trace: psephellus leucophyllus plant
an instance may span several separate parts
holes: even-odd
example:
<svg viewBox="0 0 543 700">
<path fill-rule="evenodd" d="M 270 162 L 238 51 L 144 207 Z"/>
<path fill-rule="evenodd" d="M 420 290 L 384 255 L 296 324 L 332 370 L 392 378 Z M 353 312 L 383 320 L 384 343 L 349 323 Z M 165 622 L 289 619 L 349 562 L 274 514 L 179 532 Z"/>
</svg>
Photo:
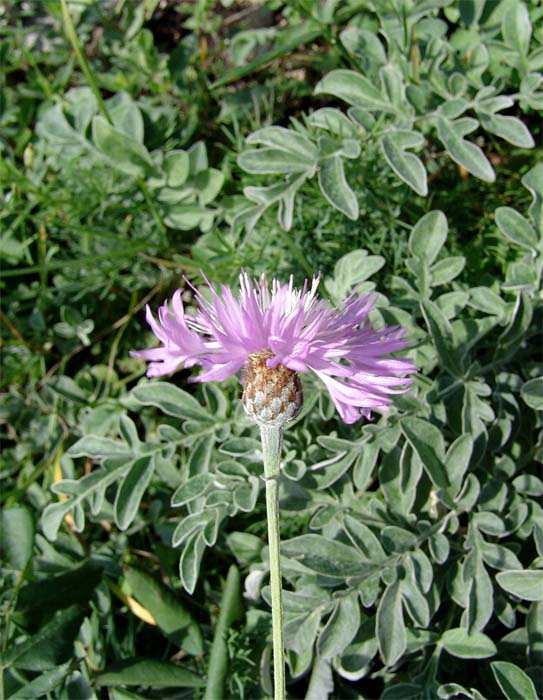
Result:
<svg viewBox="0 0 543 700">
<path fill-rule="evenodd" d="M 147 306 L 146 319 L 161 345 L 155 348 L 131 352 L 132 355 L 149 361 L 147 376 L 154 377 L 170 374 L 180 367 L 200 366 L 205 370 L 191 380 L 202 382 L 223 380 L 242 369 L 243 403 L 246 414 L 260 426 L 264 463 L 268 527 L 274 668 L 274 699 L 285 700 L 285 688 L 279 524 L 278 485 L 283 427 L 300 413 L 303 403 L 303 389 L 298 373 L 312 371 L 323 381 L 343 421 L 351 424 L 363 417 L 370 419 L 372 410 L 387 411 L 392 401 L 391 395 L 407 391 L 415 368 L 408 359 L 392 359 L 389 354 L 409 346 L 403 328 L 391 327 L 376 330 L 367 317 L 378 297 L 372 294 L 348 297 L 341 309 L 334 309 L 328 302 L 317 297 L 318 277 L 298 289 L 294 287 L 292 277 L 287 285 L 273 280 L 270 288 L 264 275 L 258 283 L 243 272 L 240 276 L 240 290 L 237 299 L 229 287 L 222 285 L 219 293 L 208 283 L 211 294 L 210 301 L 194 288 L 198 309 L 195 315 L 185 314 L 180 289 L 174 293 L 171 306 L 167 302 L 158 310 L 158 322 Z"/>
</svg>

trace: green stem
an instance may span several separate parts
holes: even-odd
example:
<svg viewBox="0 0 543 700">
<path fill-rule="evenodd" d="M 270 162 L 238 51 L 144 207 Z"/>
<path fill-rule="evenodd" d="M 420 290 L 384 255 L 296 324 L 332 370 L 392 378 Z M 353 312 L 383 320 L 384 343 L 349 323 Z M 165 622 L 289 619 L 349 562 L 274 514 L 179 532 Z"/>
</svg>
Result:
<svg viewBox="0 0 543 700">
<path fill-rule="evenodd" d="M 113 121 L 101 94 L 100 89 L 91 70 L 80 42 L 67 4 L 67 0 L 61 0 L 62 13 L 67 37 L 70 42 L 75 53 L 81 68 L 94 95 L 97 101 L 99 109 L 103 116 L 110 125 L 113 125 Z M 147 204 L 162 234 L 166 233 L 166 226 L 159 212 L 154 203 L 146 185 L 145 180 L 141 177 L 136 177 L 137 181 Z"/>
<path fill-rule="evenodd" d="M 66 0 L 61 0 L 62 13 L 67 37 L 71 44 L 83 72 L 92 91 L 96 98 L 100 111 L 109 124 L 112 124 L 112 120 L 101 94 L 100 90 L 90 68 L 85 55 L 82 49 Z"/>
<path fill-rule="evenodd" d="M 282 441 L 282 428 L 276 426 L 260 425 L 264 465 L 264 472 L 266 487 L 266 498 L 268 529 L 268 538 L 272 611 L 272 630 L 274 677 L 274 700 L 286 700 L 283 626 L 282 592 L 280 552 L 279 500 L 278 496 L 280 469 L 280 460 Z"/>
</svg>

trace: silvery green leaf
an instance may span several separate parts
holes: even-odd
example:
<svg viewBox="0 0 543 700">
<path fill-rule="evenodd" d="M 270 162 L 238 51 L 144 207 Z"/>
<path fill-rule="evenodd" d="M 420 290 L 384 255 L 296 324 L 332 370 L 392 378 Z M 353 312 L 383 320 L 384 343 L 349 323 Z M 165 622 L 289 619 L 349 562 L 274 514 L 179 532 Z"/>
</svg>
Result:
<svg viewBox="0 0 543 700">
<path fill-rule="evenodd" d="M 473 568 L 471 572 L 471 580 L 469 584 L 468 604 L 462 620 L 465 619 L 469 632 L 480 631 L 484 628 L 492 616 L 494 604 L 493 586 L 489 575 L 483 563 L 482 557 L 479 553 L 472 556 Z"/>
<path fill-rule="evenodd" d="M 376 632 L 380 653 L 386 665 L 391 667 L 403 654 L 407 645 L 406 630 L 403 616 L 402 601 L 399 581 L 388 586 L 380 601 L 377 611 L 376 620 Z"/>
<path fill-rule="evenodd" d="M 529 50 L 532 27 L 528 10 L 525 4 L 521 3 L 513 3 L 510 8 L 503 16 L 501 30 L 505 42 L 523 56 L 527 55 Z"/>
<path fill-rule="evenodd" d="M 382 529 L 380 538 L 383 545 L 386 550 L 391 553 L 396 552 L 405 552 L 415 547 L 417 543 L 417 538 L 415 534 L 404 528 L 392 525 L 387 525 Z"/>
<path fill-rule="evenodd" d="M 449 479 L 443 462 L 445 455 L 443 437 L 441 431 L 429 422 L 419 418 L 405 416 L 401 422 L 401 427 L 407 439 L 420 458 L 432 482 L 439 488 L 447 488 L 449 485 Z"/>
<path fill-rule="evenodd" d="M 308 123 L 313 126 L 327 130 L 339 137 L 355 137 L 360 134 L 361 129 L 356 125 L 342 112 L 338 108 L 324 107 L 310 114 L 308 118 Z"/>
<path fill-rule="evenodd" d="M 260 559 L 262 550 L 264 543 L 261 538 L 246 532 L 235 531 L 228 534 L 226 539 L 228 546 L 240 564 L 257 563 Z"/>
<path fill-rule="evenodd" d="M 333 540 L 314 534 L 308 534 L 293 538 L 281 543 L 281 551 L 282 555 L 300 563 L 306 568 L 321 574 L 335 578 L 344 578 L 363 574 L 368 571 L 369 562 L 362 557 L 356 549 L 341 542 Z"/>
<path fill-rule="evenodd" d="M 474 659 L 487 658 L 496 654 L 497 650 L 495 644 L 488 636 L 481 632 L 476 632 L 468 633 L 467 629 L 461 627 L 447 630 L 441 637 L 440 642 L 443 646 L 450 654 L 459 658 Z"/>
<path fill-rule="evenodd" d="M 530 325 L 533 315 L 533 306 L 529 295 L 524 292 L 520 292 L 517 297 L 510 321 L 508 325 L 499 337 L 495 353 L 495 357 L 502 357 L 517 347 L 519 340 L 523 337 Z"/>
<path fill-rule="evenodd" d="M 482 532 L 491 536 L 500 537 L 504 535 L 505 531 L 505 526 L 501 517 L 494 513 L 489 511 L 480 510 L 472 517 L 472 525 Z"/>
<path fill-rule="evenodd" d="M 413 255 L 425 261 L 430 265 L 437 257 L 447 238 L 448 227 L 446 215 L 441 210 L 432 210 L 422 217 L 413 228 L 409 237 L 409 249 Z"/>
<path fill-rule="evenodd" d="M 337 70 L 333 70 L 318 82 L 315 88 L 315 94 L 330 94 L 343 100 L 349 104 L 385 111 L 393 111 L 390 102 L 384 97 L 379 89 L 366 77 L 354 71 L 348 70 L 341 69 Z"/>
<path fill-rule="evenodd" d="M 359 211 L 358 201 L 356 195 L 350 187 L 345 177 L 343 160 L 340 156 L 336 155 L 324 159 L 320 161 L 318 180 L 322 193 L 331 205 L 340 211 L 351 220 L 357 220 Z"/>
<path fill-rule="evenodd" d="M 165 413 L 180 418 L 212 423 L 213 419 L 194 397 L 187 392 L 170 383 L 161 381 L 149 381 L 141 383 L 132 390 L 130 396 L 136 400 L 140 405 L 152 405 L 157 407 Z"/>
<path fill-rule="evenodd" d="M 505 316 L 508 309 L 508 305 L 498 294 L 488 287 L 472 287 L 469 291 L 470 298 L 469 302 L 470 306 L 488 314 L 495 315 L 499 317 Z"/>
<path fill-rule="evenodd" d="M 370 442 L 365 444 L 353 467 L 353 481 L 356 488 L 362 490 L 366 488 L 368 483 L 370 480 L 381 448 L 375 442 Z"/>
<path fill-rule="evenodd" d="M 503 291 L 526 291 L 530 292 L 536 286 L 538 277 L 536 270 L 533 264 L 527 264 L 523 262 L 511 262 L 507 267 L 506 278 L 502 285 Z"/>
<path fill-rule="evenodd" d="M 421 160 L 415 155 L 406 149 L 418 147 L 424 145 L 424 136 L 419 132 L 407 130 L 394 129 L 389 131 L 382 137 L 381 142 L 383 153 L 387 162 L 397 175 L 421 196 L 426 196 L 428 191 L 426 170 Z"/>
<path fill-rule="evenodd" d="M 521 389 L 521 395 L 525 403 L 531 408 L 538 411 L 543 411 L 543 377 L 537 377 L 524 383 Z"/>
<path fill-rule="evenodd" d="M 174 507 L 178 507 L 188 503 L 204 494 L 208 489 L 213 480 L 213 476 L 206 473 L 199 473 L 192 477 L 185 483 L 178 487 L 171 498 L 171 505 Z"/>
<path fill-rule="evenodd" d="M 187 151 L 189 158 L 189 169 L 190 175 L 195 175 L 200 172 L 205 170 L 209 167 L 206 146 L 204 141 L 198 141 L 191 146 Z"/>
<path fill-rule="evenodd" d="M 438 136 L 453 160 L 475 176 L 487 182 L 495 182 L 495 172 L 481 149 L 473 143 L 464 139 L 465 135 L 472 132 L 477 126 L 476 120 L 465 117 L 452 122 L 439 116 L 437 122 Z"/>
<path fill-rule="evenodd" d="M 389 63 L 380 69 L 379 74 L 382 86 L 384 89 L 391 103 L 399 110 L 409 108 L 409 104 L 405 105 L 405 84 L 403 80 L 402 75 L 398 68 L 393 63 Z"/>
<path fill-rule="evenodd" d="M 522 565 L 518 558 L 511 550 L 504 546 L 493 543 L 482 541 L 479 546 L 484 562 L 489 566 L 495 569 L 504 570 L 522 568 Z"/>
<path fill-rule="evenodd" d="M 37 132 L 43 137 L 53 144 L 59 146 L 89 149 L 93 146 L 84 136 L 83 132 L 79 132 L 72 127 L 65 115 L 61 104 L 59 103 L 45 111 L 40 117 L 37 126 Z"/>
<path fill-rule="evenodd" d="M 532 197 L 532 202 L 529 207 L 528 211 L 532 222 L 541 239 L 543 236 L 543 163 L 537 163 L 524 175 L 521 181 L 524 187 L 528 189 Z"/>
<path fill-rule="evenodd" d="M 308 688 L 304 700 L 327 700 L 334 689 L 334 681 L 331 667 L 329 662 L 324 659 L 318 659 L 315 663 L 312 670 Z"/>
<path fill-rule="evenodd" d="M 222 443 L 220 447 L 221 454 L 222 453 L 236 457 L 244 457 L 252 459 L 260 458 L 261 452 L 261 444 L 259 440 L 249 437 L 232 437 Z"/>
<path fill-rule="evenodd" d="M 351 681 L 355 681 L 365 676 L 369 671 L 371 662 L 378 650 L 378 645 L 375 636 L 375 625 L 372 618 L 366 618 L 362 617 L 362 621 L 357 633 L 353 641 L 344 651 L 340 658 L 335 661 L 335 667 L 338 673 L 344 678 Z"/>
<path fill-rule="evenodd" d="M 316 166 L 316 160 L 301 156 L 297 153 L 288 152 L 277 148 L 266 147 L 264 148 L 247 150 L 241 153 L 238 157 L 238 165 L 244 170 L 249 173 L 256 174 L 274 174 L 313 173 Z"/>
<path fill-rule="evenodd" d="M 441 105 L 439 109 L 441 113 L 445 118 L 450 119 L 455 119 L 461 116 L 465 112 L 469 105 L 469 101 L 462 97 L 456 97 L 456 98 L 448 100 Z"/>
<path fill-rule="evenodd" d="M 518 117 L 489 114 L 479 112 L 478 114 L 482 127 L 488 132 L 496 135 L 512 144 L 521 148 L 533 148 L 535 144 L 532 136 L 530 132 L 523 122 Z"/>
<path fill-rule="evenodd" d="M 58 375 L 50 378 L 47 382 L 47 386 L 66 399 L 82 404 L 88 404 L 90 399 L 89 393 L 85 392 L 72 378 L 65 375 Z"/>
<path fill-rule="evenodd" d="M 120 415 L 120 422 L 119 427 L 121 435 L 126 442 L 134 452 L 138 452 L 141 445 L 135 423 L 124 413 Z"/>
<path fill-rule="evenodd" d="M 219 170 L 211 168 L 197 174 L 192 181 L 192 185 L 197 194 L 199 204 L 204 207 L 215 199 L 220 191 L 224 182 L 224 174 Z"/>
<path fill-rule="evenodd" d="M 144 124 L 142 115 L 138 106 L 126 92 L 119 92 L 107 101 L 107 107 L 114 126 L 124 133 L 127 136 L 142 144 L 144 139 Z"/>
<path fill-rule="evenodd" d="M 304 161 L 312 163 L 316 160 L 318 153 L 316 146 L 305 136 L 291 129 L 277 126 L 271 126 L 262 128 L 250 134 L 247 140 L 247 144 L 255 144 L 267 146 L 275 149 L 279 149 L 288 153 L 295 154 Z"/>
<path fill-rule="evenodd" d="M 418 627 L 427 628 L 430 622 L 430 609 L 427 600 L 418 587 L 416 581 L 411 577 L 406 577 L 401 581 L 400 585 L 403 602 L 403 607 L 413 622 Z"/>
<path fill-rule="evenodd" d="M 428 547 L 433 560 L 439 564 L 443 564 L 448 559 L 450 551 L 450 546 L 449 541 L 443 533 L 436 533 L 428 539 Z"/>
<path fill-rule="evenodd" d="M 184 588 L 189 594 L 193 593 L 197 583 L 201 560 L 205 549 L 205 543 L 202 534 L 198 531 L 193 533 L 189 540 L 186 543 L 179 562 L 179 570 L 180 578 Z"/>
<path fill-rule="evenodd" d="M 285 626 L 284 631 L 286 648 L 294 651 L 298 654 L 303 654 L 306 649 L 312 649 L 318 632 L 323 609 L 317 608 L 303 615 L 288 616 L 285 622 Z"/>
<path fill-rule="evenodd" d="M 144 493 L 150 481 L 154 471 L 154 462 L 153 458 L 148 456 L 137 459 L 131 467 L 117 490 L 114 507 L 114 513 L 115 521 L 120 530 L 124 530 L 129 526 L 135 517 Z"/>
<path fill-rule="evenodd" d="M 67 455 L 71 457 L 77 457 L 86 456 L 96 460 L 100 460 L 111 457 L 118 458 L 123 458 L 128 460 L 135 456 L 132 450 L 126 444 L 104 437 L 88 435 L 81 438 L 68 449 Z"/>
<path fill-rule="evenodd" d="M 207 510 L 185 516 L 179 522 L 172 535 L 172 546 L 177 547 L 191 537 L 196 533 L 200 533 L 203 529 L 215 516 L 214 510 Z"/>
<path fill-rule="evenodd" d="M 526 620 L 526 627 L 528 635 L 528 656 L 530 663 L 540 666 L 543 661 L 543 602 L 534 602 L 530 605 Z"/>
<path fill-rule="evenodd" d="M 432 265 L 430 272 L 431 274 L 431 286 L 437 286 L 449 283 L 461 273 L 465 266 L 466 260 L 464 256 L 454 256 L 445 258 Z"/>
<path fill-rule="evenodd" d="M 488 67 L 490 58 L 489 52 L 485 44 L 481 42 L 472 47 L 472 48 L 466 57 L 467 61 L 466 72 L 467 77 L 477 84 L 481 84 L 481 76 Z"/>
<path fill-rule="evenodd" d="M 510 241 L 529 250 L 533 250 L 538 246 L 537 234 L 528 220 L 513 208 L 509 207 L 498 207 L 495 212 L 495 218 L 499 229 Z"/>
<path fill-rule="evenodd" d="M 129 175 L 136 177 L 143 177 L 159 174 L 151 158 L 150 154 L 142 143 L 120 131 L 108 123 L 103 116 L 95 116 L 92 122 L 92 134 L 95 145 L 113 167 Z"/>
<path fill-rule="evenodd" d="M 354 638 L 358 630 L 360 622 L 360 608 L 357 595 L 354 592 L 349 595 L 341 598 L 336 602 L 336 606 L 319 636 L 317 647 L 318 653 L 320 657 L 330 659 L 343 653 L 344 649 L 349 645 Z"/>
<path fill-rule="evenodd" d="M 459 512 L 470 512 L 476 504 L 480 494 L 480 483 L 474 474 L 468 474 L 465 480 L 461 490 L 455 498 L 456 506 Z"/>
<path fill-rule="evenodd" d="M 250 476 L 248 482 L 240 485 L 235 488 L 233 496 L 233 502 L 241 511 L 250 512 L 254 509 L 259 491 L 259 481 L 255 476 Z"/>
<path fill-rule="evenodd" d="M 460 488 L 464 475 L 468 468 L 473 450 L 473 439 L 470 433 L 465 433 L 457 438 L 449 447 L 445 456 L 445 466 L 450 482 L 457 491 Z"/>
<path fill-rule="evenodd" d="M 173 150 L 168 152 L 165 156 L 163 164 L 163 169 L 166 175 L 167 183 L 170 187 L 175 188 L 181 187 L 187 180 L 190 166 L 188 152 L 181 150 Z"/>
<path fill-rule="evenodd" d="M 406 441 L 400 455 L 397 448 L 384 456 L 379 472 L 379 480 L 390 509 L 405 516 L 411 511 L 416 495 L 416 487 L 422 473 L 422 464 L 416 453 L 412 449 Z"/>
<path fill-rule="evenodd" d="M 543 481 L 537 476 L 530 474 L 520 474 L 513 480 L 512 484 L 518 493 L 520 493 L 531 496 L 539 497 L 543 496 Z"/>
<path fill-rule="evenodd" d="M 25 505 L 15 505 L 8 508 L 2 508 L 0 515 L 0 548 L 4 561 L 15 569 L 22 571 L 32 555 L 35 525 L 31 512 Z M 46 528 L 42 519 L 42 527 Z"/>
<path fill-rule="evenodd" d="M 427 326 L 442 364 L 443 368 L 447 370 L 452 376 L 458 377 L 462 377 L 464 373 L 460 351 L 456 349 L 455 344 L 458 341 L 449 322 L 445 317 L 436 304 L 428 299 L 426 299 L 420 302 L 420 307 Z"/>
<path fill-rule="evenodd" d="M 496 580 L 502 589 L 523 600 L 534 601 L 543 601 L 543 571 L 534 569 L 521 569 L 500 572 L 496 576 Z"/>
<path fill-rule="evenodd" d="M 419 548 L 414 548 L 408 555 L 407 565 L 411 562 L 413 569 L 414 575 L 419 587 L 424 594 L 428 594 L 431 588 L 434 576 L 433 568 L 430 560 L 423 550 Z"/>
<path fill-rule="evenodd" d="M 537 700 L 538 696 L 533 681 L 524 671 L 514 664 L 506 661 L 495 661 L 490 664 L 495 679 L 504 694 L 508 700 Z"/>
<path fill-rule="evenodd" d="M 369 527 L 353 516 L 346 514 L 343 519 L 343 527 L 347 535 L 353 544 L 361 551 L 365 558 L 376 563 L 385 559 L 386 555 L 377 537 Z"/>
<path fill-rule="evenodd" d="M 387 58 L 386 53 L 380 40 L 376 33 L 360 27 L 351 26 L 344 29 L 340 34 L 340 39 L 347 50 L 361 61 L 367 63 L 378 65 L 386 63 Z"/>
<path fill-rule="evenodd" d="M 72 505 L 68 502 L 58 502 L 56 503 L 50 504 L 43 510 L 41 518 L 41 528 L 46 538 L 51 541 L 55 540 L 59 529 L 66 514 L 70 512 Z"/>
</svg>

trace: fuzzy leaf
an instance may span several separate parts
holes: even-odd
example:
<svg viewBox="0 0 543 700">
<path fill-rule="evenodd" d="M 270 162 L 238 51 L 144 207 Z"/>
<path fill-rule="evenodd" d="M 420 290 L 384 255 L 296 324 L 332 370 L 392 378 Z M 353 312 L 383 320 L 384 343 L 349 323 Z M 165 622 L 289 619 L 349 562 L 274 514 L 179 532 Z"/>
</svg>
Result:
<svg viewBox="0 0 543 700">
<path fill-rule="evenodd" d="M 473 143 L 464 139 L 464 135 L 474 130 L 477 126 L 477 122 L 469 118 L 463 118 L 456 121 L 450 121 L 438 116 L 437 125 L 439 138 L 453 160 L 475 176 L 487 182 L 495 182 L 495 172 L 481 149 Z"/>
<path fill-rule="evenodd" d="M 414 256 L 426 261 L 429 265 L 435 260 L 439 253 L 447 238 L 448 226 L 446 217 L 442 211 L 438 210 L 432 210 L 422 217 L 413 228 L 409 237 L 409 249 Z"/>
<path fill-rule="evenodd" d="M 526 404 L 531 408 L 538 411 L 543 411 L 543 377 L 537 377 L 524 383 L 521 388 L 521 395 Z"/>
<path fill-rule="evenodd" d="M 534 601 L 543 601 L 543 571 L 539 570 L 534 570 L 527 569 L 523 570 L 510 570 L 501 572 L 496 575 L 496 580 L 502 589 L 523 600 Z"/>
<path fill-rule="evenodd" d="M 465 628 L 461 627 L 447 630 L 442 636 L 440 641 L 444 648 L 451 654 L 459 658 L 472 659 L 478 659 L 491 657 L 498 652 L 494 643 L 488 636 L 481 632 L 474 632 L 470 634 Z"/>
<path fill-rule="evenodd" d="M 154 461 L 152 457 L 143 457 L 134 462 L 117 491 L 114 507 L 114 513 L 115 521 L 120 530 L 124 530 L 131 524 L 137 513 L 141 500 L 154 472 Z"/>
<path fill-rule="evenodd" d="M 307 568 L 318 573 L 335 578 L 344 578 L 363 574 L 367 569 L 369 562 L 360 555 L 357 550 L 338 541 L 328 539 L 322 536 L 314 534 L 307 534 L 287 540 L 281 544 L 281 554 L 298 562 Z"/>
<path fill-rule="evenodd" d="M 158 174 L 150 155 L 145 146 L 112 126 L 101 116 L 96 116 L 93 120 L 92 126 L 93 140 L 97 147 L 109 161 L 113 167 L 129 175 L 136 177 L 145 177 L 149 175 Z"/>
<path fill-rule="evenodd" d="M 344 649 L 349 645 L 357 633 L 360 622 L 360 609 L 357 594 L 353 594 L 339 599 L 333 612 L 322 631 L 319 637 L 318 644 L 318 652 L 320 657 L 330 659 L 343 653 Z"/>
<path fill-rule="evenodd" d="M 385 134 L 381 140 L 381 145 L 386 161 L 396 174 L 416 192 L 422 196 L 426 196 L 428 192 L 426 170 L 420 158 L 406 149 L 418 147 L 424 144 L 424 136 L 418 132 L 414 131 L 395 129 Z"/>
<path fill-rule="evenodd" d="M 323 194 L 330 204 L 352 220 L 358 219 L 359 209 L 358 202 L 356 196 L 348 184 L 344 172 L 343 159 L 337 155 L 321 160 L 318 177 L 319 185 Z"/>
<path fill-rule="evenodd" d="M 534 250 L 537 246 L 537 235 L 529 221 L 512 207 L 498 207 L 495 212 L 495 216 L 496 222 L 501 232 L 512 242 L 520 246 L 529 250 Z"/>
<path fill-rule="evenodd" d="M 508 700 L 537 700 L 538 696 L 533 682 L 527 674 L 517 666 L 512 663 L 504 661 L 496 661 L 491 663 L 492 672 L 497 683 Z"/>
<path fill-rule="evenodd" d="M 130 395 L 133 398 L 141 405 L 152 405 L 157 407 L 167 414 L 180 418 L 205 422 L 211 422 L 213 419 L 194 397 L 187 392 L 170 383 L 160 382 L 148 382 L 140 384 L 133 389 Z"/>
<path fill-rule="evenodd" d="M 353 71 L 341 69 L 332 71 L 319 81 L 315 88 L 315 94 L 330 94 L 343 100 L 349 104 L 361 106 L 371 109 L 379 109 L 385 111 L 391 111 L 391 105 L 378 88 L 367 78 Z"/>
<path fill-rule="evenodd" d="M 387 666 L 394 664 L 402 655 L 405 651 L 407 643 L 406 630 L 403 616 L 401 595 L 399 583 L 396 582 L 388 586 L 382 597 L 377 610 L 376 621 L 376 634 L 381 655 Z"/>
</svg>

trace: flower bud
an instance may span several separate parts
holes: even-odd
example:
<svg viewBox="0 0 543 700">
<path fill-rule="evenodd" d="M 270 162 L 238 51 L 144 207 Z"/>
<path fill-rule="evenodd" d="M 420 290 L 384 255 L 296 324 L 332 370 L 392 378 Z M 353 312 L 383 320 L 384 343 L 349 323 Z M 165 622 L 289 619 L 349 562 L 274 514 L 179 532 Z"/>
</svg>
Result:
<svg viewBox="0 0 543 700">
<path fill-rule="evenodd" d="M 244 388 L 242 397 L 242 401 L 246 414 L 253 420 L 259 424 L 281 426 L 293 419 L 299 414 L 303 405 L 303 392 L 302 385 L 297 373 L 280 364 L 274 369 L 268 368 L 266 362 L 273 354 L 267 350 L 248 354 L 247 362 L 242 379 Z"/>
</svg>

